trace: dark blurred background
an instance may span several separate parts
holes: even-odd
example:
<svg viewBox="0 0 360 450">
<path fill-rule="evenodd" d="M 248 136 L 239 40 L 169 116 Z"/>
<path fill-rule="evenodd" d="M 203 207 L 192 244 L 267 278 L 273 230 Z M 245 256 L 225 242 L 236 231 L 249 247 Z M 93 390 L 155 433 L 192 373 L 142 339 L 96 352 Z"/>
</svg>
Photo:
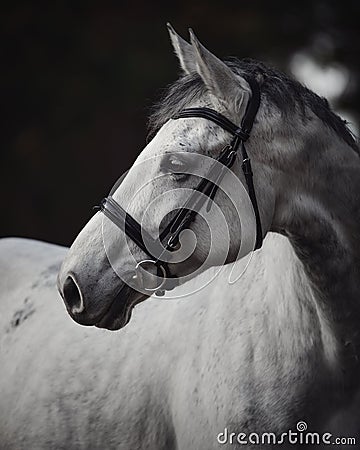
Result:
<svg viewBox="0 0 360 450">
<path fill-rule="evenodd" d="M 147 118 L 152 104 L 160 97 L 163 88 L 177 78 L 178 66 L 170 45 L 165 24 L 169 20 L 179 33 L 187 38 L 187 27 L 191 26 L 204 44 L 220 57 L 233 56 L 259 58 L 295 75 L 321 94 L 327 94 L 334 107 L 351 122 L 356 133 L 360 114 L 360 76 L 359 1 L 341 1 L 310 0 L 194 1 L 184 0 L 180 2 L 122 1 L 96 1 L 8 2 L 1 15 L 1 101 L 2 107 L 0 168 L 1 196 L 0 236 L 23 236 L 69 245 L 92 214 L 91 208 L 105 195 L 122 172 L 129 168 L 145 143 Z"/>
</svg>

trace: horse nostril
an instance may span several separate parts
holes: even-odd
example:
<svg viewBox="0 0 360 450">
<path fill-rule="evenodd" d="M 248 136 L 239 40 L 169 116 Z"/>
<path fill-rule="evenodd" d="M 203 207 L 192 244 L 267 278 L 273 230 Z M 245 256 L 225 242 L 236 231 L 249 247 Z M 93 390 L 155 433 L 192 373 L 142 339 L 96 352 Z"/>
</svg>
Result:
<svg viewBox="0 0 360 450">
<path fill-rule="evenodd" d="M 69 310 L 74 314 L 82 312 L 84 308 L 83 300 L 80 289 L 72 276 L 68 276 L 64 283 L 63 289 L 63 293 L 64 299 L 67 305 Z"/>
</svg>

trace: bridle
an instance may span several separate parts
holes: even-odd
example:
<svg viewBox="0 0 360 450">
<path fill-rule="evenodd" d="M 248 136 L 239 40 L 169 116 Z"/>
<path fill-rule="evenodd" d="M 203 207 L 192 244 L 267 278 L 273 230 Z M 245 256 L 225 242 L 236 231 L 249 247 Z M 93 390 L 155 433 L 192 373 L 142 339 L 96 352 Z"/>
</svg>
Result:
<svg viewBox="0 0 360 450">
<path fill-rule="evenodd" d="M 149 258 L 138 262 L 135 268 L 136 271 L 149 264 L 156 266 L 157 274 L 163 281 L 155 288 L 145 290 L 162 296 L 165 290 L 171 290 L 176 284 L 169 282 L 175 278 L 170 273 L 168 263 L 161 259 L 165 250 L 172 251 L 177 250 L 179 243 L 179 236 L 182 231 L 187 228 L 197 215 L 197 211 L 207 197 L 213 199 L 227 168 L 231 168 L 234 163 L 240 146 L 242 161 L 242 168 L 256 220 L 256 237 L 255 250 L 262 246 L 262 226 L 253 181 L 253 176 L 250 159 L 245 148 L 245 142 L 249 137 L 260 103 L 260 92 L 258 84 L 254 79 L 246 77 L 252 92 L 240 128 L 223 115 L 212 109 L 204 107 L 188 108 L 184 109 L 174 116 L 173 119 L 202 118 L 213 122 L 234 136 L 230 143 L 224 147 L 205 177 L 203 177 L 195 188 L 183 207 L 178 210 L 172 219 L 161 233 L 158 240 L 153 239 L 151 235 L 120 205 L 110 196 L 102 199 L 99 209 L 131 239 Z M 159 240 L 162 245 L 163 251 L 154 252 L 154 248 L 159 248 Z M 196 195 L 200 192 L 202 196 Z"/>
<path fill-rule="evenodd" d="M 245 142 L 249 137 L 260 103 L 260 92 L 258 84 L 253 78 L 247 78 L 252 94 L 248 104 L 240 128 L 223 115 L 212 109 L 204 107 L 190 108 L 184 109 L 174 116 L 173 119 L 198 118 L 203 118 L 213 122 L 231 134 L 233 138 L 216 159 L 216 163 L 209 169 L 207 176 L 202 178 L 183 207 L 179 209 L 173 218 L 160 234 L 159 241 L 153 239 L 151 235 L 120 205 L 110 196 L 105 198 L 101 202 L 99 209 L 133 241 L 149 258 L 136 263 L 135 271 L 147 264 L 156 265 L 157 273 L 163 281 L 156 288 L 146 289 L 159 295 L 163 295 L 165 290 L 171 289 L 177 284 L 165 282 L 176 277 L 171 276 L 167 262 L 161 259 L 163 253 L 159 252 L 154 253 L 152 249 L 158 247 L 158 242 L 166 242 L 163 247 L 164 250 L 173 251 L 178 247 L 180 233 L 189 226 L 196 216 L 199 203 L 204 203 L 204 197 L 214 198 L 220 183 L 225 173 L 225 168 L 231 168 L 234 163 L 240 146 L 242 159 L 242 170 L 244 174 L 249 196 L 253 207 L 256 221 L 256 237 L 255 250 L 262 246 L 262 227 L 253 181 L 253 176 L 250 159 L 245 148 Z M 205 196 L 197 196 L 199 192 Z"/>
</svg>

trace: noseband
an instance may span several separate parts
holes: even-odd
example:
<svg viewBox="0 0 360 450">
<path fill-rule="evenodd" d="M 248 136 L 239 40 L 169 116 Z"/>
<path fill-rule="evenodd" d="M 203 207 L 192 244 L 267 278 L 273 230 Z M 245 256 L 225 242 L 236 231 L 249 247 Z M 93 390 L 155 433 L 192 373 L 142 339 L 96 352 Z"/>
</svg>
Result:
<svg viewBox="0 0 360 450">
<path fill-rule="evenodd" d="M 202 178 L 183 207 L 179 209 L 174 217 L 161 233 L 159 237 L 160 243 L 164 243 L 162 249 L 170 251 L 176 250 L 178 246 L 180 233 L 189 226 L 196 216 L 196 211 L 204 202 L 207 197 L 214 198 L 222 178 L 225 174 L 225 168 L 231 168 L 234 163 L 240 146 L 242 162 L 242 170 L 244 174 L 249 196 L 253 207 L 256 221 L 256 239 L 255 250 L 262 246 L 262 227 L 253 181 L 253 176 L 250 159 L 245 148 L 245 142 L 249 137 L 260 103 L 260 92 L 258 84 L 253 78 L 246 79 L 251 87 L 252 94 L 248 104 L 240 127 L 233 123 L 223 115 L 209 108 L 203 107 L 185 109 L 176 114 L 172 119 L 199 118 L 206 119 L 215 123 L 233 136 L 232 140 L 222 151 L 209 171 L 206 177 Z M 145 289 L 162 296 L 165 289 L 170 290 L 177 284 L 166 282 L 166 277 L 172 279 L 167 261 L 161 261 L 162 253 L 155 254 L 150 249 L 159 248 L 159 241 L 154 239 L 135 219 L 110 196 L 102 200 L 99 209 L 115 224 L 150 258 L 139 262 L 136 266 L 136 270 L 146 264 L 152 264 L 156 267 L 158 276 L 163 280 L 155 289 Z M 195 195 L 200 192 L 205 196 Z"/>
</svg>

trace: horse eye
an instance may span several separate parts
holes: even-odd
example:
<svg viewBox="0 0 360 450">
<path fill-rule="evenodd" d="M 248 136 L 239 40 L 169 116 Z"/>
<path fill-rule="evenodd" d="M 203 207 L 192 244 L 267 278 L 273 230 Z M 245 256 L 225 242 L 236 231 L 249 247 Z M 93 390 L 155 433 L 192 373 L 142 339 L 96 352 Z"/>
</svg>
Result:
<svg viewBox="0 0 360 450">
<path fill-rule="evenodd" d="M 186 168 L 186 164 L 183 162 L 176 159 L 171 159 L 169 162 L 169 169 L 174 173 L 183 173 L 183 172 Z"/>
<path fill-rule="evenodd" d="M 176 158 L 170 157 L 164 161 L 163 168 L 164 171 L 169 172 L 173 174 L 184 174 L 184 172 L 186 172 L 187 167 L 186 163 Z"/>
</svg>

